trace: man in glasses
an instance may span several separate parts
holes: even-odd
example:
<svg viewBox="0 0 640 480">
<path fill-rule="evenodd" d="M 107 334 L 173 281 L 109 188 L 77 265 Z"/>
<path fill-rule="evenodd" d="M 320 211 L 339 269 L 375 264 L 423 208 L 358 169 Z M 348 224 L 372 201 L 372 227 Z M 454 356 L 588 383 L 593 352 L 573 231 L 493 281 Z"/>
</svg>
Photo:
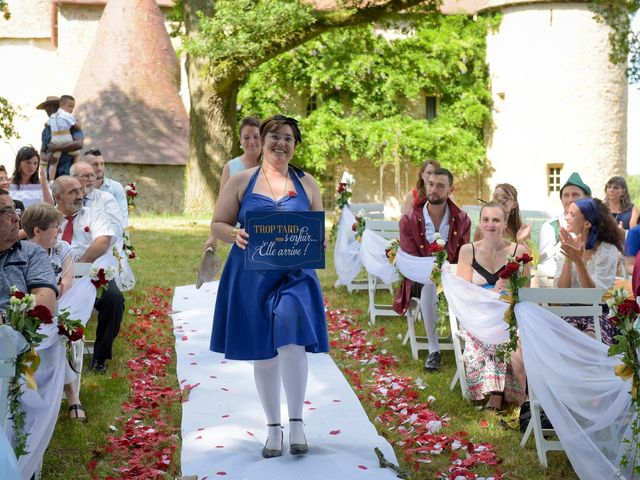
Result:
<svg viewBox="0 0 640 480">
<path fill-rule="evenodd" d="M 58 209 L 65 217 L 60 226 L 60 238 L 71 245 L 71 251 L 75 262 L 92 263 L 99 259 L 102 267 L 102 260 L 110 261 L 111 249 L 115 241 L 117 229 L 112 220 L 100 209 L 90 208 L 83 205 L 84 191 L 78 179 L 70 176 L 64 176 L 56 179 L 51 187 Z M 106 361 L 112 358 L 112 345 L 118 333 L 123 316 L 125 303 L 124 298 L 116 282 L 112 280 L 100 298 L 96 300 L 94 307 L 98 312 L 98 324 L 93 356 L 90 368 L 100 374 L 107 371 Z"/>
<path fill-rule="evenodd" d="M 123 186 L 118 182 L 106 176 L 105 175 L 105 162 L 100 150 L 96 148 L 88 150 L 84 153 L 84 160 L 91 164 L 96 175 L 95 184 L 95 188 L 113 195 L 120 209 L 122 215 L 124 228 L 128 227 L 128 208 L 126 196 Z"/>
<path fill-rule="evenodd" d="M 56 300 L 57 292 L 55 275 L 47 254 L 44 249 L 36 244 L 18 239 L 19 223 L 19 218 L 11 198 L 6 190 L 0 189 L 0 311 L 4 311 L 10 300 L 10 288 L 15 285 L 20 291 L 34 294 L 38 305 L 45 305 L 54 313 L 57 309 Z"/>
<path fill-rule="evenodd" d="M 83 146 L 84 136 L 82 130 L 75 128 L 71 128 L 71 134 L 73 141 L 55 146 L 51 142 L 52 136 L 51 127 L 46 123 L 41 136 L 42 145 L 41 148 L 41 156 L 43 163 L 53 163 L 57 161 L 57 168 L 55 174 L 55 178 L 61 176 L 70 174 L 70 168 L 73 162 L 74 157 L 69 153 L 77 150 L 81 150 Z M 60 99 L 56 96 L 48 96 L 45 101 L 39 104 L 36 109 L 45 111 L 48 118 L 60 108 Z M 52 154 L 56 152 L 61 152 L 60 158 L 56 159 Z M 49 174 L 47 166 L 47 176 Z"/>
</svg>

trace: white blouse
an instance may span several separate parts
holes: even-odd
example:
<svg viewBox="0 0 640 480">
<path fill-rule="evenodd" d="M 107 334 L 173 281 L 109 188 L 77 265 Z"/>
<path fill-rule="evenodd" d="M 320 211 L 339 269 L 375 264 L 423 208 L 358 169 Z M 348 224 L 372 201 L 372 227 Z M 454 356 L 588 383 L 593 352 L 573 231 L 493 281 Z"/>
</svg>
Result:
<svg viewBox="0 0 640 480">
<path fill-rule="evenodd" d="M 596 288 L 601 288 L 607 290 L 613 286 L 617 269 L 619 257 L 619 250 L 612 244 L 603 242 L 598 245 L 593 255 L 586 263 L 586 268 L 589 275 L 594 282 Z M 556 286 L 565 261 L 565 256 L 561 254 L 557 260 L 557 265 L 556 274 L 554 280 L 554 286 Z M 581 287 L 575 265 L 572 264 L 571 269 L 572 279 L 571 288 L 577 288 Z"/>
</svg>

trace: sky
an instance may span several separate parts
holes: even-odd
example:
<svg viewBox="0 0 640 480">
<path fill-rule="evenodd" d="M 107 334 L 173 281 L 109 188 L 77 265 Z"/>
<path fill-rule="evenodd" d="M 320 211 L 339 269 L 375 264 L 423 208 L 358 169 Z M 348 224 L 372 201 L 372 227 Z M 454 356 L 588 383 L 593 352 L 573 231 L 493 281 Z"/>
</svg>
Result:
<svg viewBox="0 0 640 480">
<path fill-rule="evenodd" d="M 640 84 L 629 85 L 628 112 L 628 141 L 627 164 L 628 174 L 640 174 Z M 633 23 L 634 31 L 640 32 L 640 14 L 636 14 Z"/>
</svg>

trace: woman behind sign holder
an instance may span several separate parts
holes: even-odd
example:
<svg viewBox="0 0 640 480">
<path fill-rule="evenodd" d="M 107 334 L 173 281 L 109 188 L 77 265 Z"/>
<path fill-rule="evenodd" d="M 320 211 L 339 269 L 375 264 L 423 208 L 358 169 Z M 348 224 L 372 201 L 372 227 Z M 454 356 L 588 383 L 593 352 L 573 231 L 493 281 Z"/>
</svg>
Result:
<svg viewBox="0 0 640 480">
<path fill-rule="evenodd" d="M 302 141 L 296 120 L 277 114 L 263 122 L 259 129 L 263 147 L 262 165 L 231 176 L 221 193 L 215 209 L 213 228 L 216 237 L 233 244 L 222 274 L 216 300 L 212 337 L 210 346 L 211 350 L 225 354 L 225 358 L 237 360 L 254 360 L 254 377 L 257 389 L 267 419 L 268 437 L 261 454 L 265 459 L 282 455 L 283 437 L 280 414 L 280 392 L 282 383 L 286 393 L 289 417 L 289 447 L 292 455 L 307 454 L 308 448 L 302 422 L 302 412 L 307 380 L 307 363 L 306 352 L 327 352 L 329 347 L 321 288 L 315 271 L 305 269 L 287 270 L 245 270 L 243 251 L 248 245 L 248 235 L 244 228 L 246 211 L 323 211 L 320 189 L 314 178 L 289 164 L 296 147 Z"/>
</svg>

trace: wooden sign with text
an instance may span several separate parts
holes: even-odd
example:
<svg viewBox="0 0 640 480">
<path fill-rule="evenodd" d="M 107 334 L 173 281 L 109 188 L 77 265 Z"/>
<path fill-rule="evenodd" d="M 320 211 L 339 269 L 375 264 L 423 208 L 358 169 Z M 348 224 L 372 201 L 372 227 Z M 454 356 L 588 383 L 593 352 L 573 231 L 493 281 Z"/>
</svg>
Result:
<svg viewBox="0 0 640 480">
<path fill-rule="evenodd" d="M 251 270 L 325 269 L 325 256 L 324 247 L 325 227 L 324 212 L 313 211 L 305 212 L 247 211 L 245 229 L 249 235 L 249 241 L 244 258 L 245 268 Z"/>
</svg>

